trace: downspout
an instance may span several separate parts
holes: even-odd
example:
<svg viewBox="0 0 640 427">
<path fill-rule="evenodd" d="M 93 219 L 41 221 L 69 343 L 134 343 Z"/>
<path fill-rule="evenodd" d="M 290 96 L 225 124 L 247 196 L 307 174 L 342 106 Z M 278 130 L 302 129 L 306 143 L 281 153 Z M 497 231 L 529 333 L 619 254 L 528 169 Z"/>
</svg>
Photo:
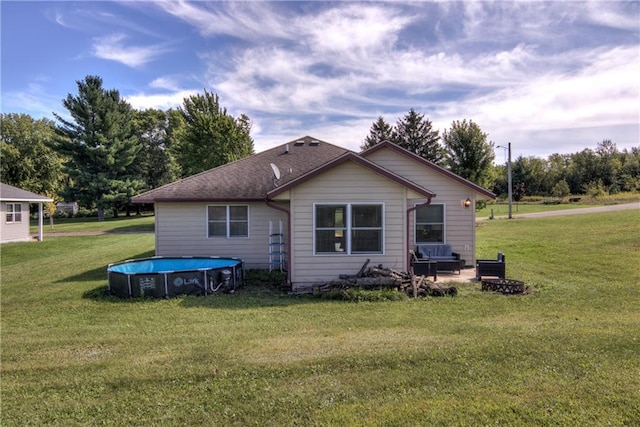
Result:
<svg viewBox="0 0 640 427">
<path fill-rule="evenodd" d="M 407 209 L 406 218 L 406 237 L 407 241 L 406 245 L 407 245 L 406 249 L 407 259 L 407 272 L 411 271 L 410 270 L 411 264 L 411 259 L 409 255 L 411 250 L 410 243 L 410 214 L 417 209 L 429 205 L 433 196 L 428 197 L 427 201 L 423 203 Z"/>
<path fill-rule="evenodd" d="M 287 272 L 287 276 L 286 280 L 289 287 L 291 287 L 290 275 L 291 263 L 291 215 L 290 211 L 285 208 L 276 205 L 269 199 L 265 197 L 265 202 L 268 207 L 278 210 L 286 214 L 287 227 L 286 240 L 286 252 Z"/>
</svg>

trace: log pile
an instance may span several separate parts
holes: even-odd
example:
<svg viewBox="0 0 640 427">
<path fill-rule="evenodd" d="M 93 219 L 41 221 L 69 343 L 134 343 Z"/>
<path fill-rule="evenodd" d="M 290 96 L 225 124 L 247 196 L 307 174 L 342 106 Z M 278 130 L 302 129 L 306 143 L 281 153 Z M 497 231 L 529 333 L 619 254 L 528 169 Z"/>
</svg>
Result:
<svg viewBox="0 0 640 427">
<path fill-rule="evenodd" d="M 368 259 L 357 274 L 353 275 L 340 274 L 338 279 L 322 283 L 314 284 L 312 289 L 314 294 L 336 290 L 345 290 L 350 288 L 375 289 L 393 289 L 400 292 L 403 292 L 412 297 L 437 296 L 453 296 L 457 295 L 457 288 L 438 285 L 434 282 L 429 280 L 424 276 L 416 276 L 411 273 L 397 271 L 393 269 L 383 267 L 382 265 L 367 268 L 369 261 Z"/>
</svg>

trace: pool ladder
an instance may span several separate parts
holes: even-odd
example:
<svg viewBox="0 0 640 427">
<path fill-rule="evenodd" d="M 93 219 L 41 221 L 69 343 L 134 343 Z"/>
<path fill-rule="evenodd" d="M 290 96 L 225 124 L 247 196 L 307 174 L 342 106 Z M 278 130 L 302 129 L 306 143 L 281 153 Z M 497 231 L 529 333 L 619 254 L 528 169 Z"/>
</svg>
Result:
<svg viewBox="0 0 640 427">
<path fill-rule="evenodd" d="M 283 228 L 283 221 L 279 219 L 275 225 L 273 220 L 269 220 L 269 270 L 270 272 L 277 269 L 283 271 L 285 267 L 285 248 Z"/>
</svg>

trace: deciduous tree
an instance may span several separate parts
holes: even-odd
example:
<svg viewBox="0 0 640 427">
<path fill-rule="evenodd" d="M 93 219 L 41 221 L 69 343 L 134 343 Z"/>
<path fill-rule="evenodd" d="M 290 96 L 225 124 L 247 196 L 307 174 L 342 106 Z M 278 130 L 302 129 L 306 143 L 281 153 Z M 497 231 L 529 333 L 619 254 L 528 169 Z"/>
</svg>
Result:
<svg viewBox="0 0 640 427">
<path fill-rule="evenodd" d="M 0 175 L 3 182 L 38 194 L 54 193 L 59 189 L 63 179 L 62 160 L 58 154 L 50 147 L 55 135 L 55 126 L 53 121 L 46 119 L 35 120 L 30 115 L 9 113 L 0 115 Z"/>
<path fill-rule="evenodd" d="M 484 188 L 491 189 L 493 185 L 492 178 L 492 164 L 495 157 L 493 146 L 493 142 L 487 142 L 487 134 L 483 132 L 479 126 L 471 120 L 467 122 L 465 118 L 462 122 L 458 121 L 454 121 L 450 129 L 443 134 L 444 148 L 445 155 L 444 162 L 448 169 L 462 177 Z"/>
<path fill-rule="evenodd" d="M 221 107 L 218 96 L 205 90 L 204 95 L 194 95 L 184 99 L 182 106 L 179 110 L 182 116 L 183 122 L 182 126 L 177 126 L 173 134 L 176 141 L 172 147 L 174 154 L 184 176 L 192 175 L 250 155 L 254 153 L 253 141 L 250 135 L 251 124 L 249 118 L 245 115 L 235 118 L 227 113 L 226 108 Z"/>
<path fill-rule="evenodd" d="M 145 189 L 155 188 L 173 181 L 179 176 L 179 168 L 171 153 L 171 140 L 169 136 L 169 112 L 156 109 L 146 109 L 135 112 L 135 131 L 141 147 L 136 163 L 136 167 L 141 179 L 145 182 Z"/>
</svg>

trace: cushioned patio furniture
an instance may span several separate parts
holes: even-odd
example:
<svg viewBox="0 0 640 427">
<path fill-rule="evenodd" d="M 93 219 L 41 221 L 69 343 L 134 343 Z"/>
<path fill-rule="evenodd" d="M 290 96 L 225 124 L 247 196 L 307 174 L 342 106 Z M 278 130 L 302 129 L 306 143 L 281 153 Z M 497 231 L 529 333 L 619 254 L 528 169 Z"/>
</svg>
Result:
<svg viewBox="0 0 640 427">
<path fill-rule="evenodd" d="M 491 277 L 497 277 L 505 280 L 505 266 L 506 268 L 505 255 L 502 253 L 498 253 L 496 260 L 476 260 L 476 277 L 478 280 L 482 280 L 482 277 L 490 276 Z"/>
<path fill-rule="evenodd" d="M 437 262 L 437 271 L 446 271 L 453 272 L 457 271 L 460 275 L 461 270 L 465 265 L 465 260 L 460 258 L 460 254 L 453 252 L 450 244 L 418 244 L 416 247 L 416 255 L 418 260 L 435 261 Z"/>
</svg>

